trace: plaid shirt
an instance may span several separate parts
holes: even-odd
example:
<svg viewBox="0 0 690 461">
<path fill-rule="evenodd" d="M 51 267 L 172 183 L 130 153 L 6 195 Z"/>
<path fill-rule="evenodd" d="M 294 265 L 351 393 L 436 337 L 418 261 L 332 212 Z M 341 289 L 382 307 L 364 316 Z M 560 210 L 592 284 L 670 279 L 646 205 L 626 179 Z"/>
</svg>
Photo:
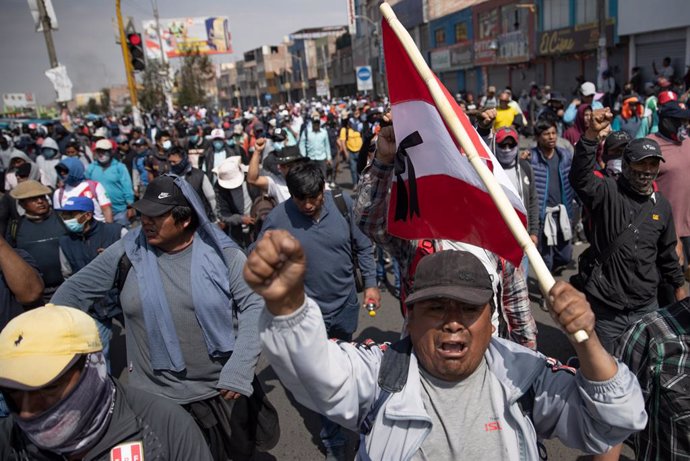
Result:
<svg viewBox="0 0 690 461">
<path fill-rule="evenodd" d="M 387 233 L 387 220 L 388 200 L 393 174 L 393 165 L 386 165 L 375 159 L 363 172 L 358 186 L 359 190 L 354 209 L 355 221 L 363 232 L 376 243 L 383 246 L 400 264 L 402 283 L 409 284 L 410 270 L 418 245 L 418 241 L 400 239 Z M 507 323 L 510 340 L 536 351 L 537 326 L 531 312 L 527 286 L 523 270 L 487 251 L 490 258 L 496 262 L 497 273 L 502 276 L 500 303 Z M 443 245 L 441 240 L 434 241 L 436 249 Z"/>
<path fill-rule="evenodd" d="M 646 428 L 633 436 L 637 460 L 673 461 L 690 459 L 690 297 L 666 308 L 647 314 L 628 331 L 620 341 L 616 355 L 637 375 L 645 400 L 649 420 Z"/>
</svg>

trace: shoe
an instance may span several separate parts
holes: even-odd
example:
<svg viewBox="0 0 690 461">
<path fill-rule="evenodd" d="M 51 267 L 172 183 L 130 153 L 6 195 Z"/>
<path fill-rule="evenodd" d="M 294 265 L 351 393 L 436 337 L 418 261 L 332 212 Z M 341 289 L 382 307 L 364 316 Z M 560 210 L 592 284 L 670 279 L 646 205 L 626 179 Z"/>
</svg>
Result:
<svg viewBox="0 0 690 461">
<path fill-rule="evenodd" d="M 326 448 L 326 454 L 325 461 L 346 461 L 346 450 L 344 445 L 339 445 L 341 446 L 329 447 Z"/>
</svg>

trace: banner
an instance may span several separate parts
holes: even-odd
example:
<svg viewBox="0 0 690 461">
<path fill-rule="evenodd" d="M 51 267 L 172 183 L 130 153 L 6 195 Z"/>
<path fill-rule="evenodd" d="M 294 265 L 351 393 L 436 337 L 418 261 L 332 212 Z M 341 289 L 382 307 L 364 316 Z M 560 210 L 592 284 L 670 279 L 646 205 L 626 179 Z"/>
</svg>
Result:
<svg viewBox="0 0 690 461">
<path fill-rule="evenodd" d="M 159 41 L 155 20 L 143 21 L 143 36 L 147 58 L 152 59 L 161 59 L 161 42 L 166 58 L 173 58 L 197 54 L 207 55 L 220 54 L 229 54 L 233 52 L 231 45 L 231 37 L 228 24 L 228 18 L 223 16 L 215 17 L 197 17 L 170 19 L 160 19 L 160 28 L 161 36 Z"/>
</svg>

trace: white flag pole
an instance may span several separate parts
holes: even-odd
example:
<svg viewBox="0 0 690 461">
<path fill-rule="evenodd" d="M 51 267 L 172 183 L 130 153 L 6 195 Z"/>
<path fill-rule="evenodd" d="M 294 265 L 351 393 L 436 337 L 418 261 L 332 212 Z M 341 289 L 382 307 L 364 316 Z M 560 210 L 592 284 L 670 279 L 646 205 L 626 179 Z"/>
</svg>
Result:
<svg viewBox="0 0 690 461">
<path fill-rule="evenodd" d="M 492 173 L 478 154 L 476 149 L 442 90 L 438 82 L 405 27 L 400 23 L 390 5 L 382 2 L 380 9 L 383 16 L 396 35 L 429 90 L 439 112 L 454 138 L 462 147 L 469 161 L 479 175 L 501 215 L 519 244 L 528 257 L 531 267 L 534 271 L 542 292 L 546 298 L 555 283 L 554 279 L 502 188 Z M 584 342 L 589 338 L 587 332 L 579 330 L 573 336 L 578 343 Z"/>
</svg>

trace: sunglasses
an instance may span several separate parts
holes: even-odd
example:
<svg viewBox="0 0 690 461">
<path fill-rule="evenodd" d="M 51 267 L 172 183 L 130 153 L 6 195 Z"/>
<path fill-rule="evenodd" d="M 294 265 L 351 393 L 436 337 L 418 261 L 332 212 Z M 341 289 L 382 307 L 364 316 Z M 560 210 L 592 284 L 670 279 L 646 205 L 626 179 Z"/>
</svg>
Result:
<svg viewBox="0 0 690 461">
<path fill-rule="evenodd" d="M 518 145 L 517 144 L 512 142 L 506 142 L 498 144 L 499 147 L 504 148 L 513 148 Z"/>
</svg>

